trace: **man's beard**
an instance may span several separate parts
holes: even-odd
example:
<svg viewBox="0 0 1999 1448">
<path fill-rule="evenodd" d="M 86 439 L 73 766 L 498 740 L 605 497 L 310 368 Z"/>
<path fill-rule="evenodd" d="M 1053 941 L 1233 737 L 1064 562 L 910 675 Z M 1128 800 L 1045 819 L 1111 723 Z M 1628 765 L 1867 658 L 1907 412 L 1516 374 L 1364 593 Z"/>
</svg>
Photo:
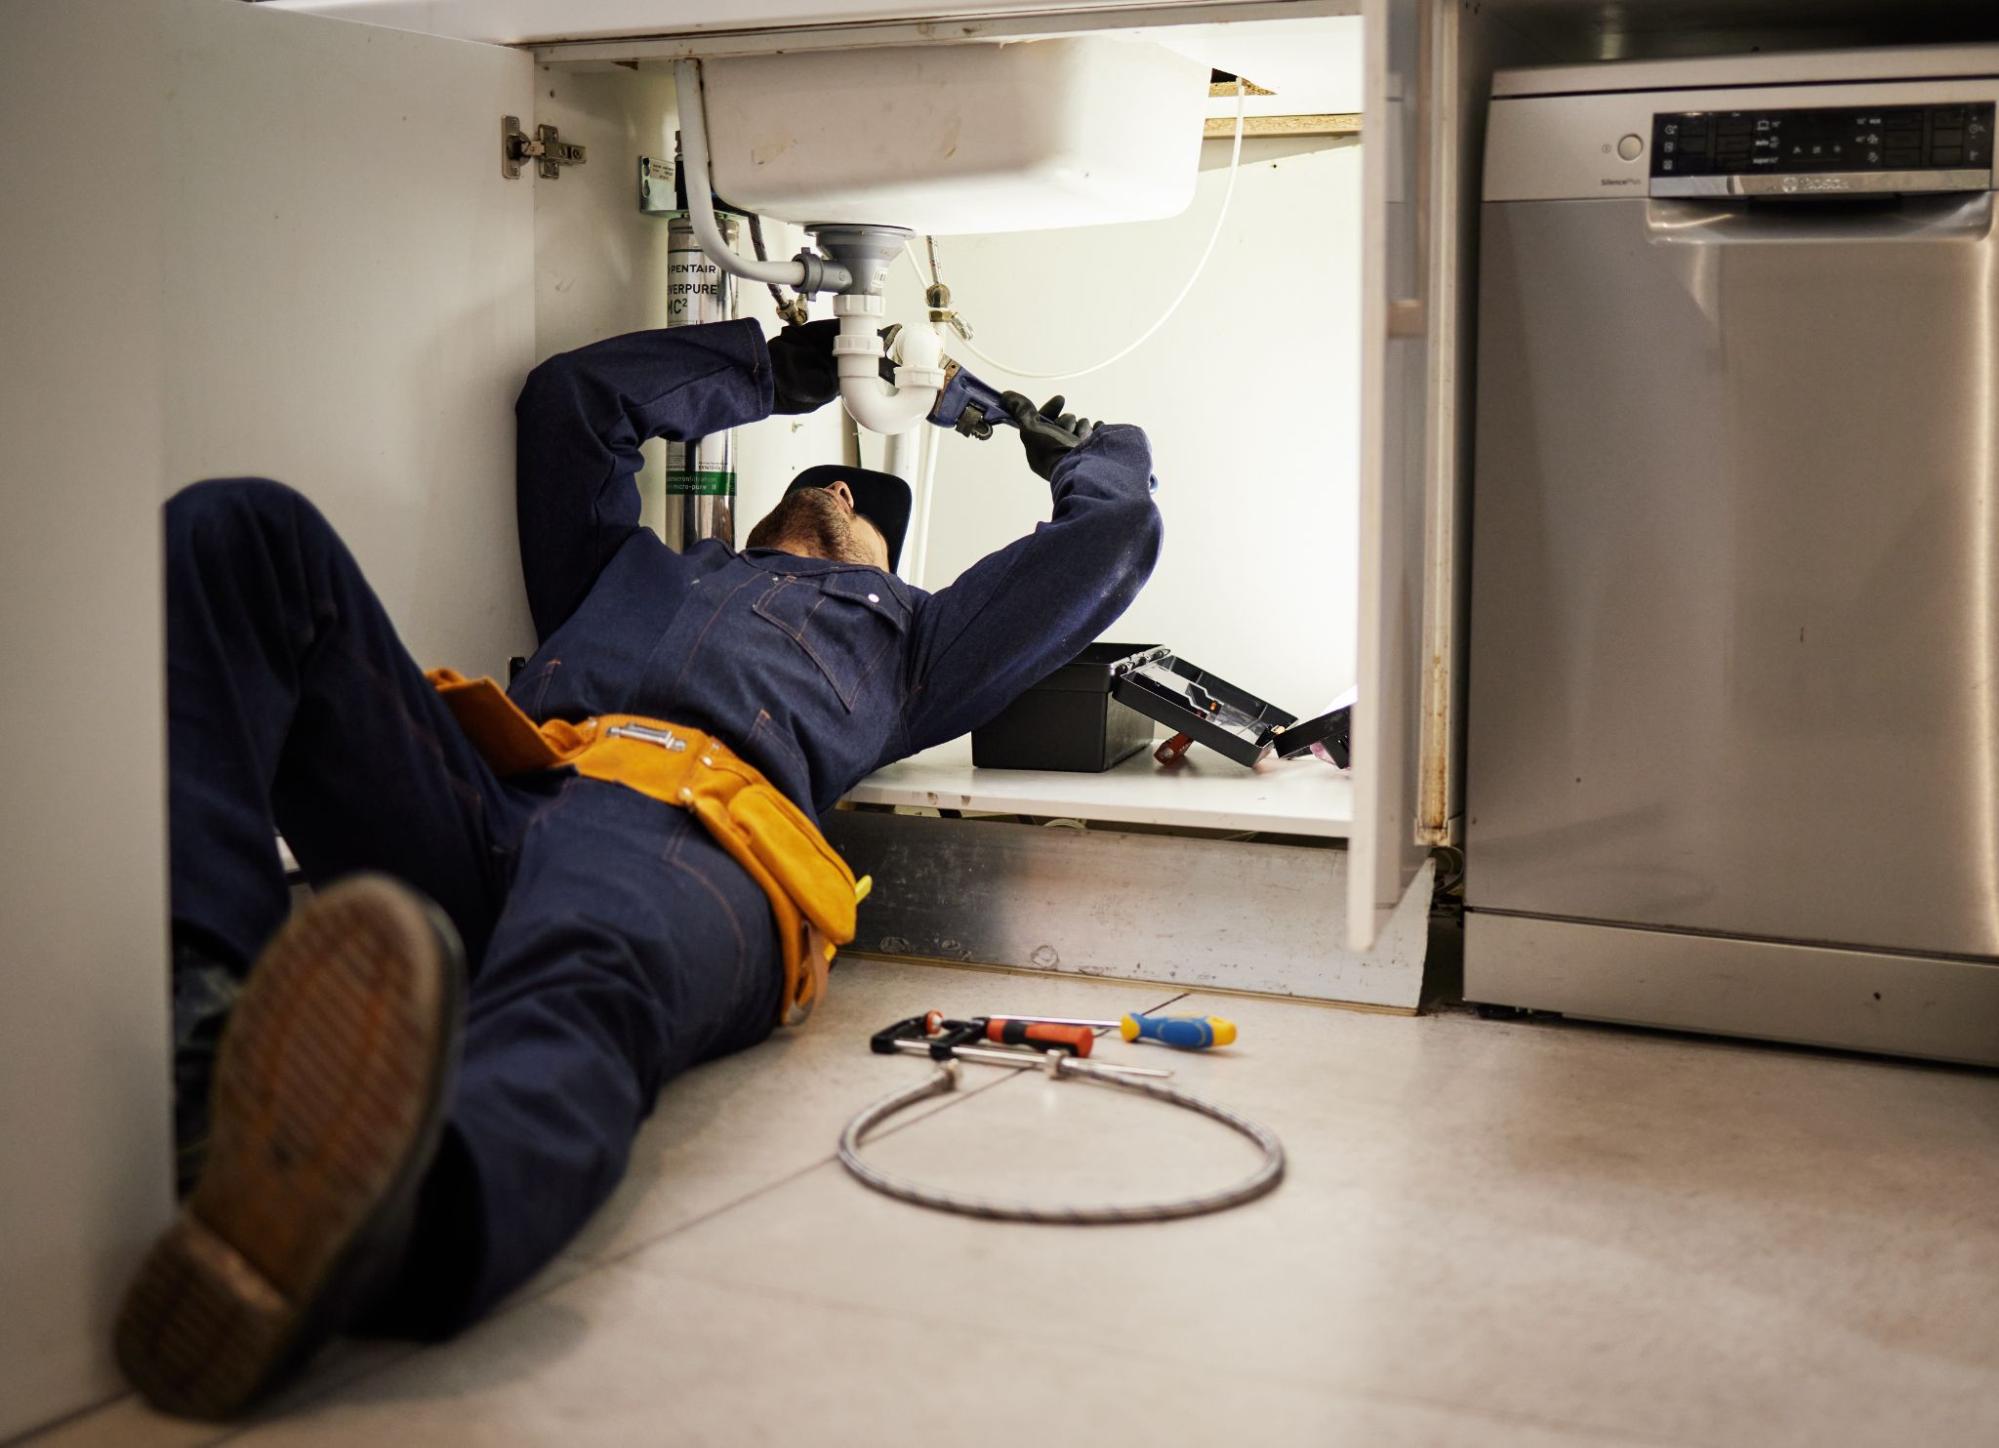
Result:
<svg viewBox="0 0 1999 1448">
<path fill-rule="evenodd" d="M 787 495 L 750 531 L 745 548 L 769 548 L 815 556 L 838 562 L 867 565 L 873 562 L 862 544 L 849 509 L 829 490 L 805 488 Z"/>
</svg>

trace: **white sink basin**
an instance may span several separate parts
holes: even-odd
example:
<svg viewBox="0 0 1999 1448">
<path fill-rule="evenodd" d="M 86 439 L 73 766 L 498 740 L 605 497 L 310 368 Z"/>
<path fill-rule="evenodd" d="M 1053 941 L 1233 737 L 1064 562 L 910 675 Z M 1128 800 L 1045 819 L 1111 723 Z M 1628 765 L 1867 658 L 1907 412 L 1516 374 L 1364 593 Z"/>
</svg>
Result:
<svg viewBox="0 0 1999 1448">
<path fill-rule="evenodd" d="M 1149 42 L 1121 38 L 1085 37 L 1002 44 L 944 45 L 709 59 L 703 65 L 714 190 L 732 205 L 797 223 L 844 222 L 900 225 L 927 234 L 991 233 L 1154 219 L 1184 211 L 1194 194 L 1209 78 L 1208 65 Z"/>
</svg>

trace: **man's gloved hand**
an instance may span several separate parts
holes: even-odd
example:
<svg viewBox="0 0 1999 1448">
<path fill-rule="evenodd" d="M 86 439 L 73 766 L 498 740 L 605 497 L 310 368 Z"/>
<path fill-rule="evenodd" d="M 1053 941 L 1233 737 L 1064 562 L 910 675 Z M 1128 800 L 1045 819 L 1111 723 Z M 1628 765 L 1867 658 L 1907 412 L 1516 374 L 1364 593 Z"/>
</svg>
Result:
<svg viewBox="0 0 1999 1448">
<path fill-rule="evenodd" d="M 774 413 L 791 415 L 809 413 L 836 399 L 841 391 L 833 344 L 840 331 L 838 319 L 824 319 L 785 327 L 767 342 L 773 373 Z M 882 379 L 893 382 L 895 367 L 885 356 L 878 366 Z M 892 329 L 881 329 L 885 341 Z"/>
<path fill-rule="evenodd" d="M 839 396 L 839 381 L 833 344 L 840 326 L 837 320 L 827 319 L 785 327 L 766 344 L 773 368 L 774 413 L 792 415 L 812 412 Z"/>
<path fill-rule="evenodd" d="M 1031 399 L 1016 391 L 1002 394 L 1002 402 L 1021 434 L 1029 465 L 1036 474 L 1052 482 L 1054 469 L 1061 458 L 1091 434 L 1095 424 L 1062 411 L 1065 399 L 1059 394 L 1037 409 Z"/>
</svg>

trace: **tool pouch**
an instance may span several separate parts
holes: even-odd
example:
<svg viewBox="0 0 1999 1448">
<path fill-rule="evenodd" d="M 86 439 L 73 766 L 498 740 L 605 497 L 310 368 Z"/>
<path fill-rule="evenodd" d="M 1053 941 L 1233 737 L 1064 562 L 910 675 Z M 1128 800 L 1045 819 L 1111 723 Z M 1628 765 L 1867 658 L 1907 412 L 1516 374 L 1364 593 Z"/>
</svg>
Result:
<svg viewBox="0 0 1999 1448">
<path fill-rule="evenodd" d="M 427 675 L 471 742 L 500 776 L 566 767 L 690 811 L 765 893 L 775 917 L 784 964 L 785 990 L 780 1023 L 801 1024 L 824 995 L 827 970 L 838 947 L 854 939 L 858 906 L 873 882 L 857 878 L 810 818 L 756 769 L 711 735 L 639 716 L 605 715 L 575 725 L 556 719 L 538 726 L 490 678 L 470 679 L 442 668 Z"/>
<path fill-rule="evenodd" d="M 425 675 L 455 717 L 458 726 L 494 771 L 502 777 L 560 767 L 567 763 L 584 741 L 580 730 L 560 720 L 538 727 L 490 677 L 469 679 L 450 669 L 433 669 Z M 569 738 L 552 733 L 567 730 Z"/>
<path fill-rule="evenodd" d="M 742 829 L 757 857 L 811 924 L 832 941 L 844 945 L 854 938 L 861 892 L 850 868 L 825 839 L 814 822 L 769 783 L 760 779 L 735 793 L 728 803 L 730 820 Z"/>
</svg>

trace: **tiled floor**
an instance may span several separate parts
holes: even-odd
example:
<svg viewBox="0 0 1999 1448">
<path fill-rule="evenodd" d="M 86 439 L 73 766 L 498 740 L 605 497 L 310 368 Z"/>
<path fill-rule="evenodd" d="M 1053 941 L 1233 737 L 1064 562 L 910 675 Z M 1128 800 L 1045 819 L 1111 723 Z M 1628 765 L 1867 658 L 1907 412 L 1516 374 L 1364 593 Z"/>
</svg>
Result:
<svg viewBox="0 0 1999 1448">
<path fill-rule="evenodd" d="M 1267 1122 L 1286 1140 L 1291 1171 L 1277 1194 L 1232 1213 L 1173 1224 L 1092 1229 L 1015 1226 L 938 1215 L 866 1192 L 831 1159 L 839 1126 L 854 1109 L 929 1069 L 866 1054 L 867 1031 L 925 1007 L 1099 1015 L 1164 1003 L 1158 987 L 849 961 L 811 1029 L 676 1083 L 641 1141 L 630 1181 L 563 1261 L 492 1321 L 438 1350 L 345 1346 L 241 1438 L 251 1443 L 1080 1444 L 1986 1444 L 1999 1442 L 1999 1075 L 1598 1028 L 1369 1015 L 1277 1001 L 1186 997 L 1174 1006 L 1234 1015 L 1242 1044 L 1206 1057 L 1109 1044 L 1102 1055 L 1177 1067 L 1179 1082 Z M 978 1068 L 960 1093 L 878 1140 L 870 1155 L 887 1168 L 997 1194 L 1125 1200 L 1226 1182 L 1254 1163 L 1253 1150 L 1215 1125 L 1116 1092 Z M 205 1443 L 217 1432 L 156 1418 L 128 1400 L 68 1425 L 49 1444 Z"/>
</svg>

